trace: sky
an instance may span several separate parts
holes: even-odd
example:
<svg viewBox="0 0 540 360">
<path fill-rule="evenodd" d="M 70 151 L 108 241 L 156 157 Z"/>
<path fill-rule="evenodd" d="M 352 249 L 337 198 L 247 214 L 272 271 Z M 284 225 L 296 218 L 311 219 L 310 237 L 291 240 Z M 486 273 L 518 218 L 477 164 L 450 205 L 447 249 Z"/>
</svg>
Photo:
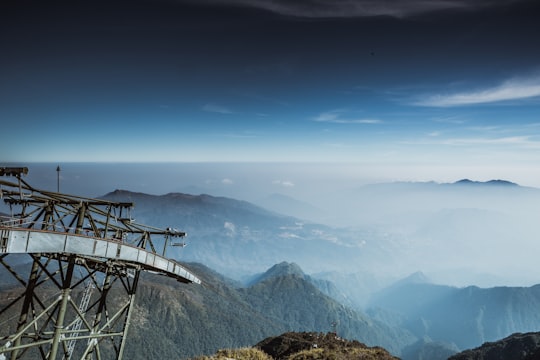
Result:
<svg viewBox="0 0 540 360">
<path fill-rule="evenodd" d="M 480 182 L 498 178 L 540 189 L 540 2 L 533 0 L 60 0 L 1 0 L 0 11 L 0 166 L 29 166 L 27 180 L 32 186 L 74 194 L 95 197 L 120 189 L 163 195 L 170 192 L 205 193 L 265 204 L 264 198 L 278 192 L 321 209 L 321 222 L 339 226 L 357 226 L 376 213 L 377 205 L 386 213 L 402 205 L 412 218 L 418 199 L 366 198 L 359 189 L 366 184 L 397 181 L 453 182 L 466 178 Z M 538 206 L 526 205 L 509 231 L 527 229 L 525 250 L 536 245 Z M 480 249 L 494 240 L 490 228 L 480 226 L 486 238 L 472 238 Z M 452 233 L 442 225 L 435 237 L 446 243 Z M 536 271 L 534 257 L 521 263 Z M 506 256 L 509 248 L 504 245 L 497 250 Z M 497 211 L 508 207 L 502 200 Z M 453 204 L 437 203 L 444 208 Z"/>
<path fill-rule="evenodd" d="M 537 1 L 357 0 L 204 0 L 10 1 L 0 3 L 0 165 L 37 163 L 223 163 L 320 164 L 321 172 L 333 167 L 334 177 L 349 176 L 385 180 L 455 181 L 465 177 L 480 180 L 502 178 L 530 186 L 540 186 L 540 21 L 540 5 Z M 295 179 L 276 175 L 271 179 L 291 188 Z M 226 174 L 218 181 L 235 181 Z"/>
</svg>

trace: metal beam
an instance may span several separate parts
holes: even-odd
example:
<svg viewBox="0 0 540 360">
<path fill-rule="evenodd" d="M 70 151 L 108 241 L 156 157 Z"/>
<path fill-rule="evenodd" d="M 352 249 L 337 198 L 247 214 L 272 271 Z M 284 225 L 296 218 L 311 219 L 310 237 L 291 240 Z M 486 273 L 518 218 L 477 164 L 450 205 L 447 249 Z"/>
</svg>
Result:
<svg viewBox="0 0 540 360">
<path fill-rule="evenodd" d="M 47 357 L 50 359 L 56 359 L 58 348 L 63 336 L 64 326 L 64 322 L 66 314 L 68 304 L 70 300 L 71 288 L 71 282 L 73 277 L 73 273 L 75 266 L 75 256 L 69 256 L 68 267 L 63 280 L 63 287 L 62 292 L 60 298 L 60 305 L 55 325 L 54 335 L 49 356 Z"/>
<path fill-rule="evenodd" d="M 141 270 L 156 272 L 187 283 L 201 283 L 198 278 L 174 260 L 165 257 L 170 238 L 186 236 L 185 232 L 170 228 L 162 229 L 134 222 L 128 214 L 128 218 L 122 217 L 124 209 L 131 209 L 135 204 L 87 198 L 35 189 L 21 178 L 28 173 L 28 168 L 0 168 L 0 176 L 15 176 L 18 181 L 14 183 L 0 179 L 0 196 L 16 215 L 0 218 L 0 262 L 17 281 L 13 289 L 14 297 L 0 301 L 0 323 L 6 323 L 1 317 L 14 317 L 19 319 L 11 332 L 0 328 L 0 359 L 38 358 L 52 360 L 63 358 L 67 360 L 76 355 L 84 359 L 101 360 L 107 350 L 114 352 L 105 358 L 122 359 L 134 309 L 137 289 Z M 11 265 L 10 256 L 30 256 L 32 262 L 28 273 Z M 84 288 L 89 282 L 95 286 L 95 292 L 85 294 Z M 87 296 L 79 305 L 72 297 Z M 155 236 L 163 237 L 163 241 L 153 241 Z M 81 278 L 76 278 L 75 269 L 81 273 Z M 110 295 L 114 289 L 114 302 Z M 104 279 L 101 284 L 96 278 Z"/>
</svg>

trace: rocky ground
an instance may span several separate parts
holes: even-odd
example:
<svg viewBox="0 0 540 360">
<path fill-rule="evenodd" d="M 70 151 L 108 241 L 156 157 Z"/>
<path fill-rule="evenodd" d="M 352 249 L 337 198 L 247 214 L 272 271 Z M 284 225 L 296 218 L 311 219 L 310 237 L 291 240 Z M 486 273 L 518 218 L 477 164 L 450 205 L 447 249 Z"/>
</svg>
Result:
<svg viewBox="0 0 540 360">
<path fill-rule="evenodd" d="M 258 343 L 255 347 L 270 355 L 274 359 L 278 360 L 307 359 L 355 359 L 378 360 L 396 360 L 397 358 L 393 356 L 384 349 L 379 347 L 369 347 L 355 340 L 353 341 L 343 339 L 339 337 L 334 333 L 329 333 L 303 332 L 301 333 L 289 332 L 276 337 L 270 337 Z"/>
</svg>

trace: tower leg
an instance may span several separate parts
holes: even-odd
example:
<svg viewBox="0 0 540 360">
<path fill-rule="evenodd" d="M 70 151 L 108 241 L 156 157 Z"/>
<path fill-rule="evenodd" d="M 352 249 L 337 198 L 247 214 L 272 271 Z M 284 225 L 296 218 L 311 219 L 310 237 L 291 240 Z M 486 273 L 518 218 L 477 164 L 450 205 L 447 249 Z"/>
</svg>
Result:
<svg viewBox="0 0 540 360">
<path fill-rule="evenodd" d="M 120 360 L 123 358 L 123 354 L 125 347 L 127 336 L 128 331 L 135 302 L 135 296 L 137 288 L 140 272 L 139 268 L 135 272 L 134 279 L 128 295 L 129 297 L 129 307 L 126 315 L 121 343 L 118 355 L 118 360 Z"/>
<path fill-rule="evenodd" d="M 57 355 L 59 345 L 61 340 L 64 335 L 63 333 L 65 316 L 70 298 L 71 288 L 71 282 L 75 265 L 75 257 L 71 256 L 68 261 L 68 265 L 66 273 L 63 280 L 60 305 L 58 315 L 55 326 L 53 341 L 51 347 L 50 353 L 48 359 L 51 360 L 55 360 Z"/>
<path fill-rule="evenodd" d="M 33 261 L 31 270 L 28 282 L 26 286 L 25 296 L 22 307 L 17 327 L 17 334 L 26 325 L 28 318 L 28 314 L 30 309 L 30 305 L 33 300 L 34 294 L 34 290 L 38 278 L 39 270 L 39 256 L 33 256 Z M 11 354 L 11 360 L 15 360 L 18 356 L 19 350 L 14 350 Z M 13 347 L 17 347 L 21 345 L 21 337 L 19 337 L 14 341 Z"/>
</svg>

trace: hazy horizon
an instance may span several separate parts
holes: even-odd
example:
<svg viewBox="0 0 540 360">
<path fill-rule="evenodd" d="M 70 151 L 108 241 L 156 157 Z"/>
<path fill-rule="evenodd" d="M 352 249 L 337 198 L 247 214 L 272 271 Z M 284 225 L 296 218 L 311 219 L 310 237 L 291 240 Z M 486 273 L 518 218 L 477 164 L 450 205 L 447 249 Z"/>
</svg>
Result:
<svg viewBox="0 0 540 360">
<path fill-rule="evenodd" d="M 41 162 L 0 163 L 0 166 L 28 167 L 29 173 L 22 178 L 38 189 L 56 191 L 59 175 L 61 191 L 76 195 L 96 197 L 118 189 L 157 195 L 162 195 L 173 192 L 185 192 L 195 195 L 204 193 L 216 196 L 227 196 L 242 200 L 250 201 L 272 194 L 282 194 L 303 201 L 308 201 L 317 197 L 323 192 L 335 192 L 343 190 L 354 190 L 366 185 L 400 182 L 419 182 L 452 183 L 465 179 L 481 182 L 493 180 L 502 180 L 511 182 L 523 187 L 540 188 L 540 177 L 538 185 L 534 179 L 521 178 L 517 175 L 505 177 L 494 171 L 492 176 L 485 173 L 481 175 L 474 171 L 470 173 L 464 171 L 443 175 L 436 173 L 430 178 L 428 173 L 421 177 L 395 174 L 383 168 L 378 171 L 367 172 L 361 164 L 350 163 L 294 162 L 157 162 L 150 163 L 126 162 Z M 60 174 L 55 170 L 60 167 Z"/>
<path fill-rule="evenodd" d="M 328 171 L 328 167 L 317 164 L 234 164 L 218 163 L 162 164 L 62 163 L 60 174 L 60 192 L 96 198 L 118 189 L 157 195 L 180 192 L 196 195 L 201 193 L 247 201 L 274 211 L 309 221 L 335 227 L 336 237 L 346 236 L 347 245 L 361 248 L 367 244 L 369 249 L 380 248 L 378 258 L 368 259 L 359 269 L 372 262 L 371 272 L 383 278 L 400 278 L 420 270 L 438 283 L 461 286 L 471 285 L 488 286 L 529 286 L 540 282 L 540 274 L 536 270 L 536 258 L 533 249 L 537 247 L 537 216 L 540 212 L 540 192 L 539 188 L 516 187 L 444 187 L 437 184 L 455 183 L 462 177 L 439 183 L 418 183 L 420 187 L 403 187 L 369 186 L 369 184 L 393 184 L 385 181 L 374 182 L 350 169 L 350 177 L 344 177 L 342 172 Z M 32 186 L 45 190 L 57 191 L 57 164 L 27 164 L 30 172 L 24 178 Z M 352 259 L 333 270 L 354 273 L 357 266 Z M 269 197 L 273 194 L 281 194 L 301 202 L 297 204 L 286 201 L 270 202 Z M 321 266 L 309 263 L 299 263 L 309 273 L 321 271 Z M 283 260 L 294 259 L 294 254 L 283 254 Z M 493 180 L 463 176 L 474 181 Z M 339 228 L 350 229 L 340 235 Z M 197 240 L 188 251 L 196 249 Z"/>
</svg>

